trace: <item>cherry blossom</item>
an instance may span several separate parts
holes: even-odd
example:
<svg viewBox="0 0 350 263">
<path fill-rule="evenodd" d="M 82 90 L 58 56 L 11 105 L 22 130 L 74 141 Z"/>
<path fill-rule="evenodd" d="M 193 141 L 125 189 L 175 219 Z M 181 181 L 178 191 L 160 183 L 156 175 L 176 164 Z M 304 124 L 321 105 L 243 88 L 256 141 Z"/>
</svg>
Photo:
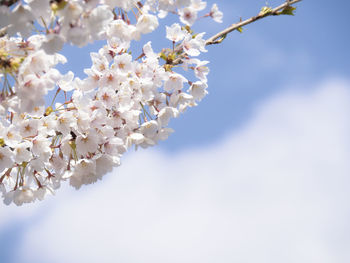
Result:
<svg viewBox="0 0 350 263">
<path fill-rule="evenodd" d="M 51 194 L 65 181 L 77 189 L 86 184 L 94 183 L 120 164 L 121 156 L 130 148 L 145 148 L 156 145 L 160 140 L 166 140 L 173 131 L 168 126 L 172 118 L 176 118 L 189 107 L 196 106 L 207 94 L 208 61 L 202 61 L 199 56 L 205 51 L 204 32 L 193 32 L 190 27 L 198 20 L 198 14 L 206 8 L 206 2 L 199 0 L 96 0 L 92 1 L 74 0 L 26 0 L 3 3 L 0 7 L 0 74 L 2 89 L 0 95 L 0 190 L 5 203 L 18 205 L 44 199 L 46 195 Z M 82 47 L 97 40 L 103 40 L 103 46 L 91 54 L 91 67 L 84 70 L 85 78 L 79 78 L 71 71 L 62 73 L 57 65 L 66 63 L 67 59 L 60 53 L 66 43 Z M 140 40 L 157 29 L 162 31 L 170 44 L 161 50 L 153 50 L 151 41 L 144 44 L 138 55 L 130 52 L 135 40 Z M 163 26 L 159 18 L 168 15 L 177 16 L 178 22 Z M 222 15 L 215 4 L 209 13 L 213 19 L 220 22 Z M 183 69 L 191 72 L 183 76 Z"/>
<path fill-rule="evenodd" d="M 219 23 L 222 23 L 223 15 L 223 14 L 218 8 L 217 4 L 213 4 L 212 8 L 211 9 L 210 14 L 209 14 L 214 20 L 215 21 Z"/>
</svg>

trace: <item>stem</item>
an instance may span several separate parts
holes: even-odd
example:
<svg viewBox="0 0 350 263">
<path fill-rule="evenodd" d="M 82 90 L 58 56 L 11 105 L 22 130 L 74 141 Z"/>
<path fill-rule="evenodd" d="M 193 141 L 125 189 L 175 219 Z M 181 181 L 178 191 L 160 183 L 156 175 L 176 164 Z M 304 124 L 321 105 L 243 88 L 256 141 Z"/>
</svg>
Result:
<svg viewBox="0 0 350 263">
<path fill-rule="evenodd" d="M 265 13 L 261 13 L 256 16 L 252 17 L 248 19 L 232 25 L 229 27 L 211 37 L 207 40 L 206 41 L 206 45 L 219 44 L 227 34 L 239 28 L 249 24 L 266 17 L 268 16 L 277 15 L 277 13 L 281 10 L 282 10 L 288 6 L 292 5 L 301 1 L 303 0 L 287 0 L 285 3 L 273 9 L 269 12 L 264 14 Z"/>
<path fill-rule="evenodd" d="M 13 190 L 15 191 L 16 190 L 18 186 L 18 182 L 20 173 L 20 167 L 18 167 L 17 174 L 17 176 L 15 186 Z"/>
<path fill-rule="evenodd" d="M 48 28 L 46 23 L 42 16 L 40 16 L 42 22 L 45 28 L 46 32 L 47 35 L 49 32 L 49 28 Z"/>
<path fill-rule="evenodd" d="M 133 9 L 131 9 L 131 10 L 134 15 L 137 21 L 138 17 L 136 13 L 135 13 Z M 141 12 L 141 14 L 142 14 L 142 13 Z"/>
<path fill-rule="evenodd" d="M 33 176 L 37 184 L 38 188 L 42 188 L 43 186 L 42 185 L 35 174 L 38 172 L 34 171 Z"/>
<path fill-rule="evenodd" d="M 146 115 L 145 115 L 146 113 L 148 117 L 152 120 L 154 119 L 152 117 L 145 108 L 142 102 L 140 102 L 140 104 L 143 110 L 144 116 L 144 117 L 147 121 Z"/>
<path fill-rule="evenodd" d="M 232 25 L 229 27 L 218 33 L 206 40 L 205 45 L 219 44 L 220 43 L 226 38 L 227 34 L 244 26 L 254 22 L 268 16 L 277 15 L 279 15 L 279 11 L 284 9 L 285 8 L 301 1 L 303 0 L 285 0 L 287 1 L 283 4 L 275 8 L 270 10 L 269 12 L 265 13 L 260 12 L 257 16 L 252 17 L 248 19 Z M 182 60 L 185 56 L 185 53 L 181 53 L 175 60 L 170 63 L 170 65 L 174 66 L 180 64 L 182 64 Z M 180 52 L 182 47 L 181 48 L 181 45 L 175 49 L 176 52 Z"/>
<path fill-rule="evenodd" d="M 59 93 L 61 89 L 59 87 L 55 94 L 53 99 L 50 105 L 50 107 L 52 107 L 56 98 Z"/>
</svg>

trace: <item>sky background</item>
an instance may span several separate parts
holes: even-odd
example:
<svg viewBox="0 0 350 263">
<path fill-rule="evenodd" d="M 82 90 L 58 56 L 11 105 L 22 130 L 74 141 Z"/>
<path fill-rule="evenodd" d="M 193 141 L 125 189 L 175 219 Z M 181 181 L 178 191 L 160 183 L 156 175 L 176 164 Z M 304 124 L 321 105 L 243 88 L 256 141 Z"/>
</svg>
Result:
<svg viewBox="0 0 350 263">
<path fill-rule="evenodd" d="M 348 32 L 350 3 L 346 1 L 329 2 L 304 0 L 297 5 L 296 16 L 270 17 L 245 27 L 243 34 L 236 32 L 229 35 L 221 45 L 208 47 L 208 52 L 202 58 L 210 61 L 209 94 L 198 106 L 189 110 L 169 125 L 176 130 L 168 140 L 151 149 L 132 151 L 125 155 L 120 166 L 97 183 L 76 190 L 63 186 L 54 197 L 47 197 L 45 201 L 20 207 L 0 205 L 0 263 L 62 263 L 85 262 L 151 263 L 224 263 L 287 262 L 350 263 L 350 194 L 348 190 L 350 181 L 350 51 L 350 37 Z M 256 15 L 266 0 L 216 1 L 225 15 L 222 25 L 203 20 L 195 28 L 198 32 L 206 31 L 208 37 L 242 18 Z M 95 45 L 81 50 L 67 46 L 64 51 L 70 61 L 65 70 L 72 69 L 80 75 L 84 67 L 90 67 L 89 51 L 96 49 Z M 154 49 L 162 48 L 165 29 L 160 27 L 155 34 Z M 268 1 L 270 6 L 278 6 L 282 1 Z M 208 1 L 210 7 L 215 1 Z"/>
</svg>

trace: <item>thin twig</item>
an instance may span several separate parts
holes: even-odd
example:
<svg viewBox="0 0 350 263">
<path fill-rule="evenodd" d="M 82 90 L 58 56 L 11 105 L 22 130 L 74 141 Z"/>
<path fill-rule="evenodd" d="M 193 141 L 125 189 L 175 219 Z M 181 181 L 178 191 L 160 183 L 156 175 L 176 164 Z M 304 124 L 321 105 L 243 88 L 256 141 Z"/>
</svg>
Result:
<svg viewBox="0 0 350 263">
<path fill-rule="evenodd" d="M 303 0 L 287 0 L 286 2 L 268 12 L 269 13 L 260 13 L 256 16 L 252 17 L 248 19 L 235 24 L 234 24 L 206 40 L 206 45 L 218 44 L 219 43 L 225 38 L 227 34 L 244 26 L 254 22 L 268 16 L 277 15 L 280 10 L 282 10 L 288 6 L 292 5 L 298 2 L 302 1 Z"/>
</svg>

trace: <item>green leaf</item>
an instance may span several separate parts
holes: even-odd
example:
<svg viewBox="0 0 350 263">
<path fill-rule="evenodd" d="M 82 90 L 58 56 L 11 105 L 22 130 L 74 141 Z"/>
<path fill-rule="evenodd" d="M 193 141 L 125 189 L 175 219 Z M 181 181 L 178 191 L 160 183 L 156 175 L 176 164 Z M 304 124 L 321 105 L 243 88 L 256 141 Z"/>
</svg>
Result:
<svg viewBox="0 0 350 263">
<path fill-rule="evenodd" d="M 161 58 L 166 61 L 167 60 L 167 56 L 162 52 L 160 54 L 160 58 Z"/>
<path fill-rule="evenodd" d="M 194 33 L 191 28 L 190 26 L 186 25 L 187 26 L 183 26 L 182 29 L 187 31 L 189 34 L 193 34 Z"/>
<path fill-rule="evenodd" d="M 264 16 L 267 15 L 272 12 L 272 8 L 268 7 L 269 6 L 266 6 L 262 7 L 262 8 L 259 14 L 260 15 Z"/>
<path fill-rule="evenodd" d="M 237 30 L 238 31 L 241 33 L 243 33 L 243 28 L 242 27 L 238 27 Z"/>
<path fill-rule="evenodd" d="M 172 53 L 170 53 L 167 58 L 167 61 L 171 62 L 175 60 L 176 58 L 176 54 Z"/>
<path fill-rule="evenodd" d="M 46 108 L 44 116 L 46 116 L 50 115 L 53 111 L 53 110 L 52 106 L 50 106 Z"/>
<path fill-rule="evenodd" d="M 294 12 L 296 9 L 296 8 L 292 6 L 288 6 L 286 7 L 278 14 L 283 15 L 293 15 L 293 16 L 295 15 Z"/>
<path fill-rule="evenodd" d="M 222 42 L 227 36 L 227 34 L 224 34 L 222 37 L 215 41 L 215 44 L 218 44 Z"/>
</svg>

